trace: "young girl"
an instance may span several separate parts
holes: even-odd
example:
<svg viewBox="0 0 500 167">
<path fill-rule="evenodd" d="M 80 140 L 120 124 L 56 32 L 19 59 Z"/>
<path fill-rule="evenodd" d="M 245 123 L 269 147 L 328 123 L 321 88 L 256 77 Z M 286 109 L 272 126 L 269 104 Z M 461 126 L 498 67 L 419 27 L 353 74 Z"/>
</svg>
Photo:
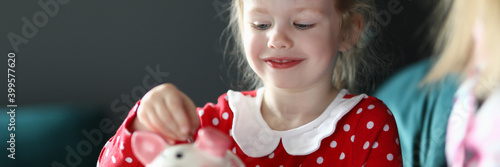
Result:
<svg viewBox="0 0 500 167">
<path fill-rule="evenodd" d="M 382 101 L 364 94 L 358 95 L 351 94 L 344 88 L 353 89 L 359 81 L 353 76 L 360 76 L 358 69 L 365 66 L 375 55 L 368 54 L 372 49 L 367 31 L 370 25 L 375 23 L 373 4 L 366 0 L 235 0 L 232 3 L 232 17 L 230 25 L 237 43 L 252 72 L 244 76 L 255 76 L 256 85 L 263 86 L 255 90 L 244 92 L 230 91 L 219 97 L 217 105 L 210 103 L 196 110 L 191 100 L 174 86 L 170 84 L 164 84 L 152 89 L 138 102 L 116 134 L 102 150 L 98 164 L 102 166 L 143 166 L 131 152 L 131 133 L 140 130 L 153 131 L 162 135 L 166 141 L 172 144 L 179 141 L 185 141 L 200 127 L 212 126 L 232 137 L 232 150 L 248 167 L 290 166 L 401 166 L 402 161 L 396 124 L 391 112 Z"/>
<path fill-rule="evenodd" d="M 500 10 L 500 0 L 478 0 L 474 1 L 464 0 L 454 0 L 444 26 L 441 31 L 441 36 L 437 48 L 442 53 L 434 68 L 428 76 L 427 81 L 436 80 L 449 73 L 460 73 L 464 79 L 461 85 L 455 94 L 455 101 L 448 122 L 445 150 L 448 166 L 500 166 L 500 133 L 498 129 L 500 122 L 499 104 L 500 100 L 500 60 L 500 49 L 497 45 L 500 41 Z"/>
</svg>

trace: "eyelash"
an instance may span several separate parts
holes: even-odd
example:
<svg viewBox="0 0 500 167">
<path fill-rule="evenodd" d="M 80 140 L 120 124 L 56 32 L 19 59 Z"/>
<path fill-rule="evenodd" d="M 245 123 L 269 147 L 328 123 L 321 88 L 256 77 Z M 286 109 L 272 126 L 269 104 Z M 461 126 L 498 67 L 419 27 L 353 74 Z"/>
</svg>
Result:
<svg viewBox="0 0 500 167">
<path fill-rule="evenodd" d="M 300 28 L 298 29 L 304 30 L 312 28 L 316 25 L 314 24 L 300 24 L 294 23 L 295 27 Z"/>
<path fill-rule="evenodd" d="M 304 30 L 309 29 L 315 27 L 315 24 L 300 24 L 294 23 L 294 26 L 301 30 Z M 252 27 L 258 30 L 264 30 L 268 29 L 271 25 L 269 24 L 252 24 Z"/>
<path fill-rule="evenodd" d="M 265 30 L 269 28 L 270 26 L 270 24 L 252 24 L 252 27 L 258 30 Z M 264 26 L 266 27 L 263 27 Z"/>
</svg>

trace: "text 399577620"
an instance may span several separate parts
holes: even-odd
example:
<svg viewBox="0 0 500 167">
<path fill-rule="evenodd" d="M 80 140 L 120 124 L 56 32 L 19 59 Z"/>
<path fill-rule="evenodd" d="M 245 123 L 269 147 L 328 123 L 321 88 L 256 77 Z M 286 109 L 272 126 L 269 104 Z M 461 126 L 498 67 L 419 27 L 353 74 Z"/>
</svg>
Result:
<svg viewBox="0 0 500 167">
<path fill-rule="evenodd" d="M 10 118 L 9 121 L 8 128 L 7 128 L 10 133 L 9 134 L 9 139 L 7 142 L 9 145 L 7 149 L 9 152 L 8 157 L 15 160 L 15 115 L 17 106 L 15 102 L 15 94 L 16 96 L 15 89 L 16 82 L 15 77 L 16 77 L 14 67 L 15 69 L 16 63 L 16 54 L 14 53 L 9 53 L 7 63 L 8 61 L 8 90 L 7 88 L 8 96 L 8 103 L 7 108 L 8 106 L 8 112 L 5 114 L 8 114 Z"/>
</svg>

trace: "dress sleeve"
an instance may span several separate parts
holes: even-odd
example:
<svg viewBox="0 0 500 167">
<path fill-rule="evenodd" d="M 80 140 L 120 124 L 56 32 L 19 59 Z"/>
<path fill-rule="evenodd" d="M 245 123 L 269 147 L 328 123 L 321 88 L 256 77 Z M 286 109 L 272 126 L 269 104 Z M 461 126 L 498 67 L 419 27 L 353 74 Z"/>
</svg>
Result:
<svg viewBox="0 0 500 167">
<path fill-rule="evenodd" d="M 218 104 L 208 103 L 202 108 L 198 108 L 197 110 L 200 121 L 201 127 L 214 127 L 218 129 L 227 135 L 231 136 L 231 133 L 230 133 L 232 125 L 233 115 L 232 111 L 231 111 L 227 101 L 227 94 L 224 94 L 218 98 Z"/>
<path fill-rule="evenodd" d="M 137 109 L 140 103 L 140 101 L 130 110 L 129 114 L 123 123 L 119 128 L 114 136 L 108 140 L 104 147 L 101 151 L 98 161 L 97 166 L 104 167 L 145 167 L 137 160 L 132 151 L 131 144 L 131 136 L 130 129 L 132 122 L 136 116 Z"/>
<path fill-rule="evenodd" d="M 370 99 L 375 99 L 372 102 L 354 109 L 363 113 L 357 124 L 355 141 L 353 147 L 354 155 L 359 155 L 354 159 L 353 166 L 396 166 L 398 167 L 403 165 L 398 131 L 395 120 L 392 113 L 382 101 L 371 97 Z"/>
</svg>

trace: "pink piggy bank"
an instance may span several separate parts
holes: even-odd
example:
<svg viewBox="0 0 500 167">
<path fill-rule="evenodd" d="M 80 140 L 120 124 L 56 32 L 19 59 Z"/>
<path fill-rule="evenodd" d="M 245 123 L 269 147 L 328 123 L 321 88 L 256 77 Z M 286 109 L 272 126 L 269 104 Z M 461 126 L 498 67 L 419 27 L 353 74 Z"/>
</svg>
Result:
<svg viewBox="0 0 500 167">
<path fill-rule="evenodd" d="M 244 165 L 240 159 L 229 150 L 230 144 L 230 138 L 214 128 L 208 127 L 199 130 L 197 140 L 192 144 L 181 144 L 170 146 L 156 133 L 144 131 L 138 131 L 133 133 L 132 138 L 132 148 L 135 155 L 139 161 L 149 167 L 244 167 Z"/>
</svg>

